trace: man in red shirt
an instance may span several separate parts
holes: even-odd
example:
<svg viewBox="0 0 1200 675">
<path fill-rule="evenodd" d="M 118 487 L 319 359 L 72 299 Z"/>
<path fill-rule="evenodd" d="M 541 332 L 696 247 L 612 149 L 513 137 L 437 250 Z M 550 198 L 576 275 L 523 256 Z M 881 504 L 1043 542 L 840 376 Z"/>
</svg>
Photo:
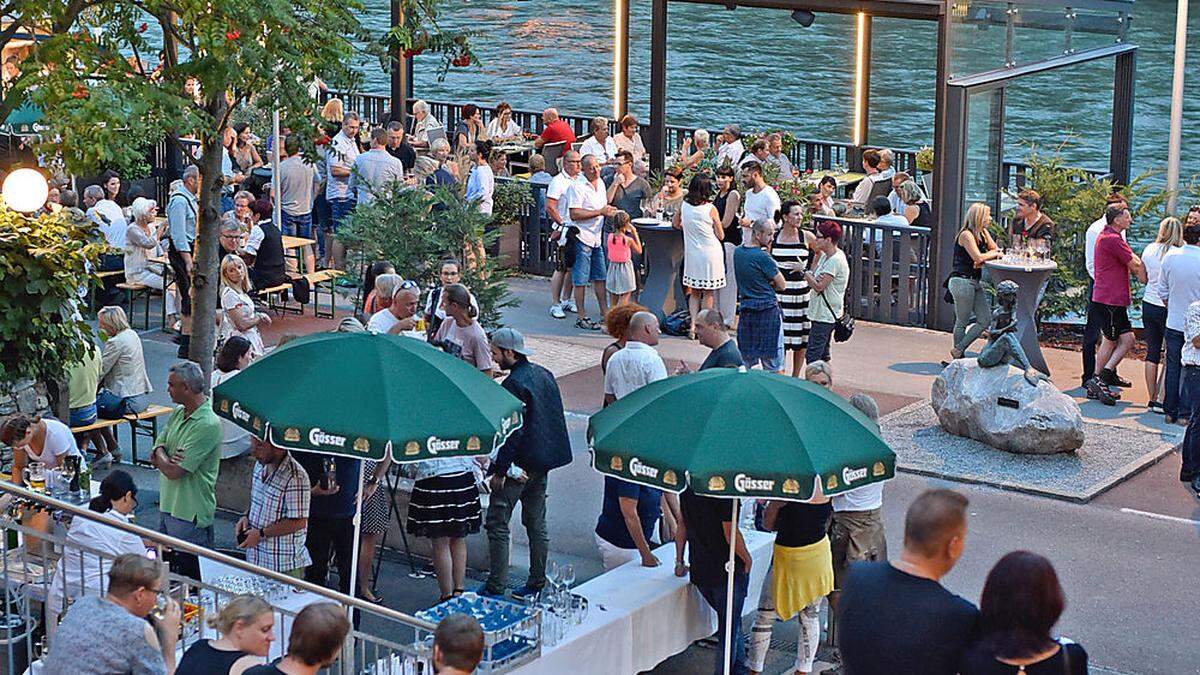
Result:
<svg viewBox="0 0 1200 675">
<path fill-rule="evenodd" d="M 1112 205 L 1105 211 L 1106 225 L 1096 240 L 1094 262 L 1095 281 L 1092 298 L 1101 319 L 1101 331 L 1103 338 L 1098 354 L 1098 362 L 1105 365 L 1087 384 L 1089 397 L 1103 385 L 1129 387 L 1130 383 L 1118 377 L 1116 368 L 1134 342 L 1134 333 L 1128 317 L 1128 307 L 1131 303 L 1130 276 L 1131 272 L 1144 284 L 1148 278 L 1141 260 L 1132 251 L 1122 234 L 1131 225 L 1131 215 L 1124 205 Z"/>
<path fill-rule="evenodd" d="M 544 130 L 539 138 L 535 139 L 535 147 L 539 148 L 548 143 L 556 143 L 564 140 L 568 146 L 576 141 L 576 137 L 570 125 L 560 118 L 556 108 L 546 108 L 543 113 Z"/>
</svg>

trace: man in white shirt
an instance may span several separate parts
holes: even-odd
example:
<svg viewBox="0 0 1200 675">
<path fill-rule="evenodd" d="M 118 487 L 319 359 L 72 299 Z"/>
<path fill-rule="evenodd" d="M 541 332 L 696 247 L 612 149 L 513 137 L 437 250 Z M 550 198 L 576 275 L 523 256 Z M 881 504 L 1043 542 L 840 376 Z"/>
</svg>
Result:
<svg viewBox="0 0 1200 675">
<path fill-rule="evenodd" d="M 591 282 L 596 296 L 601 320 L 607 312 L 606 284 L 607 268 L 602 229 L 605 218 L 616 214 L 618 209 L 608 203 L 606 187 L 600 177 L 600 164 L 594 155 L 583 156 L 581 161 L 584 180 L 573 185 L 568 192 L 569 216 L 572 224 L 577 228 L 574 264 L 572 268 L 572 279 L 578 318 L 575 327 L 590 330 L 599 330 L 601 326 L 587 317 L 585 294 L 587 283 Z"/>
<path fill-rule="evenodd" d="M 366 327 L 369 332 L 376 333 L 398 334 L 416 329 L 416 321 L 415 316 L 419 302 L 419 287 L 415 281 L 407 280 L 394 284 L 394 289 L 390 296 L 390 301 L 381 309 L 371 316 Z M 376 296 L 381 305 L 385 302 L 383 296 Z M 381 279 L 376 279 L 377 290 Z"/>
<path fill-rule="evenodd" d="M 93 185 L 84 189 L 84 201 L 87 216 L 93 220 L 103 233 L 110 248 L 120 250 L 124 248 L 128 224 L 120 206 L 113 201 L 105 198 L 103 186 Z"/>
<path fill-rule="evenodd" d="M 1167 422 L 1172 423 L 1184 418 L 1189 418 L 1192 410 L 1191 392 L 1186 390 L 1181 395 L 1180 384 L 1186 323 L 1185 316 L 1189 306 L 1200 299 L 1200 225 L 1188 224 L 1184 229 L 1184 246 L 1170 250 L 1163 259 L 1157 287 L 1158 295 L 1167 306 L 1165 373 L 1163 404 Z"/>
<path fill-rule="evenodd" d="M 357 113 L 347 112 L 344 117 L 341 130 L 330 141 L 326 155 L 326 198 L 330 205 L 331 225 L 329 229 L 335 236 L 343 221 L 355 205 L 353 192 L 350 186 L 352 168 L 359 154 L 356 138 L 360 127 L 360 121 Z M 328 265 L 333 268 L 340 268 L 344 255 L 344 247 L 334 239 L 332 246 L 327 247 L 329 255 Z"/>
<path fill-rule="evenodd" d="M 716 150 L 715 165 L 719 167 L 726 164 L 732 167 L 737 167 L 746 151 L 741 139 L 740 127 L 735 124 L 726 125 L 722 133 L 718 138 L 718 144 Z"/>
<path fill-rule="evenodd" d="M 1183 365 L 1186 390 L 1191 400 L 1200 400 L 1200 301 L 1190 303 L 1185 314 L 1184 342 L 1181 355 Z M 1182 444 L 1182 461 L 1180 475 L 1180 480 L 1188 484 L 1196 497 L 1200 499 L 1200 415 L 1192 414 Z"/>
<path fill-rule="evenodd" d="M 744 228 L 743 241 L 749 240 L 749 233 L 744 230 L 752 227 L 753 223 L 760 220 L 775 222 L 775 215 L 781 206 L 781 202 L 775 190 L 765 182 L 760 164 L 756 160 L 746 164 L 742 169 L 742 179 L 746 186 L 746 193 L 744 199 L 744 216 L 739 223 Z"/>
<path fill-rule="evenodd" d="M 615 164 L 617 149 L 615 141 L 609 134 L 608 119 L 599 115 L 591 120 L 591 136 L 583 142 L 579 150 L 581 156 L 593 155 L 605 166 Z"/>
<path fill-rule="evenodd" d="M 545 214 L 551 226 L 550 239 L 558 244 L 555 269 L 551 279 L 552 301 L 550 308 L 550 315 L 557 319 L 565 318 L 565 311 L 576 312 L 571 275 L 575 252 L 573 227 L 570 220 L 568 205 L 565 201 L 566 194 L 575 183 L 583 181 L 581 170 L 581 154 L 573 150 L 568 150 L 563 156 L 563 168 L 551 181 L 546 191 Z"/>
<path fill-rule="evenodd" d="M 605 371 L 604 386 L 604 398 L 606 406 L 643 386 L 667 377 L 665 363 L 653 347 L 659 343 L 660 331 L 658 321 L 654 314 L 644 311 L 636 313 L 631 317 L 626 336 L 626 346 L 615 353 L 609 360 Z"/>
<path fill-rule="evenodd" d="M 1103 319 L 1094 303 L 1090 300 L 1094 284 L 1095 272 L 1094 265 L 1096 240 L 1107 224 L 1106 216 L 1102 215 L 1087 228 L 1085 236 L 1085 262 L 1088 279 L 1087 293 L 1088 303 L 1085 326 L 1082 341 L 1082 356 L 1083 372 L 1082 383 L 1084 387 L 1095 373 L 1096 349 L 1101 337 L 1101 323 Z M 1106 208 L 1113 207 L 1128 208 L 1125 198 L 1118 193 L 1113 192 L 1106 200 Z M 1123 230 L 1120 235 L 1125 238 L 1126 234 Z M 1112 392 L 1119 395 L 1119 389 Z"/>
<path fill-rule="evenodd" d="M 750 162 L 756 162 L 760 167 L 764 167 L 768 162 L 770 157 L 766 139 L 761 138 L 754 141 L 751 146 L 749 151 L 738 164 L 738 171 L 742 171 Z"/>
<path fill-rule="evenodd" d="M 799 174 L 783 151 L 782 138 L 781 134 L 777 132 L 773 132 L 766 137 L 768 152 L 765 162 L 766 161 L 778 167 L 782 179 L 789 179 Z"/>
<path fill-rule="evenodd" d="M 354 160 L 349 181 L 349 187 L 354 196 L 356 203 L 370 204 L 380 195 L 386 195 L 388 189 L 397 189 L 403 185 L 404 177 L 404 170 L 402 162 L 387 151 L 388 132 L 385 128 L 377 127 L 371 131 L 371 145 L 370 150 L 357 156 Z"/>
<path fill-rule="evenodd" d="M 868 149 L 863 152 L 862 167 L 867 176 L 856 188 L 851 201 L 865 207 L 873 189 L 878 182 L 890 179 L 895 172 L 889 167 L 884 165 L 881 150 Z"/>
</svg>

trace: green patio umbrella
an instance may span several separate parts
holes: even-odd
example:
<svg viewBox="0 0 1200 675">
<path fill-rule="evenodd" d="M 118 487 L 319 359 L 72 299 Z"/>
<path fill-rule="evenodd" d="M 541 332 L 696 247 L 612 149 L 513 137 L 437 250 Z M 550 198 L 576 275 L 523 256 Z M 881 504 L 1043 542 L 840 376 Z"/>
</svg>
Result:
<svg viewBox="0 0 1200 675">
<path fill-rule="evenodd" d="M 213 390 L 213 406 L 218 415 L 281 448 L 380 461 L 389 452 L 398 463 L 444 457 L 487 455 L 500 446 L 522 423 L 522 402 L 469 364 L 419 340 L 402 336 L 361 333 L 322 333 L 299 338 L 271 352 Z"/>
<path fill-rule="evenodd" d="M 218 415 L 281 448 L 359 459 L 382 460 L 389 452 L 400 463 L 438 458 L 487 455 L 499 447 L 522 423 L 523 403 L 474 367 L 417 339 L 402 336 L 361 333 L 319 333 L 296 339 L 274 350 L 212 390 L 213 406 Z M 358 499 L 351 569 L 357 569 L 360 529 L 357 524 L 363 503 Z M 361 494 L 364 469 L 360 466 L 358 488 Z M 350 584 L 352 597 L 358 584 Z"/>
<path fill-rule="evenodd" d="M 831 391 L 802 380 L 765 372 L 717 368 L 662 380 L 640 388 L 591 417 L 588 430 L 594 468 L 604 475 L 677 493 L 690 486 L 695 493 L 715 497 L 803 501 L 812 498 L 818 480 L 825 495 L 832 495 L 894 477 L 895 455 L 879 436 L 876 424 Z M 728 669 L 732 618 L 726 621 L 725 660 Z M 732 612 L 733 574 L 728 577 L 726 617 Z M 734 541 L 730 541 L 729 570 L 734 563 Z M 731 499 L 731 509 L 736 513 L 737 499 Z"/>
</svg>

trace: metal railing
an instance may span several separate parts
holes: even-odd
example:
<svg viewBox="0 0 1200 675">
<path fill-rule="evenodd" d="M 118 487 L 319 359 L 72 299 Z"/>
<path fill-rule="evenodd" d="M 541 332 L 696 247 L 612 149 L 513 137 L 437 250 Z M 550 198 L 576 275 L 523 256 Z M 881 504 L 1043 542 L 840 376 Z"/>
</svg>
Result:
<svg viewBox="0 0 1200 675">
<path fill-rule="evenodd" d="M 843 246 L 850 268 L 850 278 L 846 291 L 846 308 L 856 318 L 896 325 L 924 326 L 927 312 L 931 237 L 931 228 L 878 224 L 858 219 L 832 217 L 843 226 Z"/>
<path fill-rule="evenodd" d="M 798 138 L 788 152 L 788 159 L 801 171 L 816 171 L 847 167 L 851 170 L 859 169 L 848 165 L 859 149 L 850 142 Z M 335 96 L 342 98 L 346 109 L 359 111 L 370 124 L 377 124 L 386 118 L 390 108 L 390 96 L 379 94 L 356 93 L 350 94 L 332 91 L 322 93 L 322 101 Z M 1015 193 L 1026 186 L 1030 166 L 1027 162 L 1005 160 L 1002 164 L 1000 178 L 1002 188 Z M 451 131 L 461 118 L 462 103 L 437 100 L 423 99 L 429 105 L 431 114 Z M 685 138 L 694 134 L 695 127 L 667 125 L 663 152 L 669 155 L 679 152 Z M 895 155 L 894 169 L 907 173 L 917 180 L 924 173 L 917 168 L 915 149 L 892 148 Z M 524 130 L 541 133 L 543 127 L 541 111 L 513 109 L 513 120 Z M 578 138 L 589 134 L 592 117 L 563 113 L 559 116 L 570 125 Z M 492 119 L 493 107 L 481 107 L 482 116 L 485 123 Z M 619 121 L 609 118 L 610 135 L 619 132 Z M 1087 169 L 1087 173 L 1098 177 L 1107 175 L 1107 171 Z M 640 132 L 646 134 L 649 128 L 647 124 L 639 124 Z M 715 138 L 720 129 L 709 129 L 710 137 Z M 410 105 L 415 99 L 408 99 Z"/>
<path fill-rule="evenodd" d="M 339 659 L 323 672 L 343 675 L 432 672 L 428 651 L 420 645 L 436 626 L 416 617 L 355 598 L 139 526 L 104 517 L 82 506 L 63 501 L 5 482 L 0 482 L 0 526 L 3 542 L 0 572 L 5 590 L 6 621 L 0 631 L 0 639 L 6 646 L 3 664 L 7 673 L 21 673 L 40 656 L 47 645 L 43 612 L 49 608 L 65 615 L 71 594 L 104 594 L 107 583 L 107 574 L 99 574 L 99 587 L 91 588 L 81 579 L 79 588 L 64 589 L 62 607 L 46 608 L 51 584 L 64 556 L 68 565 L 104 565 L 116 556 L 85 547 L 70 538 L 61 521 L 80 517 L 137 536 L 149 543 L 166 581 L 163 586 L 180 605 L 189 609 L 194 618 L 184 622 L 177 657 L 194 641 L 216 636 L 204 628 L 206 615 L 222 606 L 235 592 L 168 571 L 166 554 L 186 554 L 213 561 L 251 579 L 264 579 L 285 590 L 284 594 L 265 598 L 277 613 L 275 645 L 286 645 L 291 624 L 299 610 L 282 607 L 277 603 L 303 591 L 362 613 L 356 625 L 368 624 L 390 635 L 386 638 L 352 628 Z M 54 525 L 49 533 L 22 524 L 18 519 L 35 512 L 51 514 Z M 42 551 L 39 555 L 28 544 L 40 539 Z"/>
</svg>

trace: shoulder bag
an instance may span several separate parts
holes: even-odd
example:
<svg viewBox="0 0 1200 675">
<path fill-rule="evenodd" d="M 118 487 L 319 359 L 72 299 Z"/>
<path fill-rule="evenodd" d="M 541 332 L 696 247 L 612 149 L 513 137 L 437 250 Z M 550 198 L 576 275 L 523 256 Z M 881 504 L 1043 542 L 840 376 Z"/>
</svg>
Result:
<svg viewBox="0 0 1200 675">
<path fill-rule="evenodd" d="M 840 343 L 848 341 L 852 336 L 855 325 L 855 320 L 843 307 L 843 311 L 840 317 L 835 317 L 833 335 L 834 342 Z M 832 308 L 823 289 L 820 294 L 822 300 L 826 305 L 832 315 Z"/>
</svg>

